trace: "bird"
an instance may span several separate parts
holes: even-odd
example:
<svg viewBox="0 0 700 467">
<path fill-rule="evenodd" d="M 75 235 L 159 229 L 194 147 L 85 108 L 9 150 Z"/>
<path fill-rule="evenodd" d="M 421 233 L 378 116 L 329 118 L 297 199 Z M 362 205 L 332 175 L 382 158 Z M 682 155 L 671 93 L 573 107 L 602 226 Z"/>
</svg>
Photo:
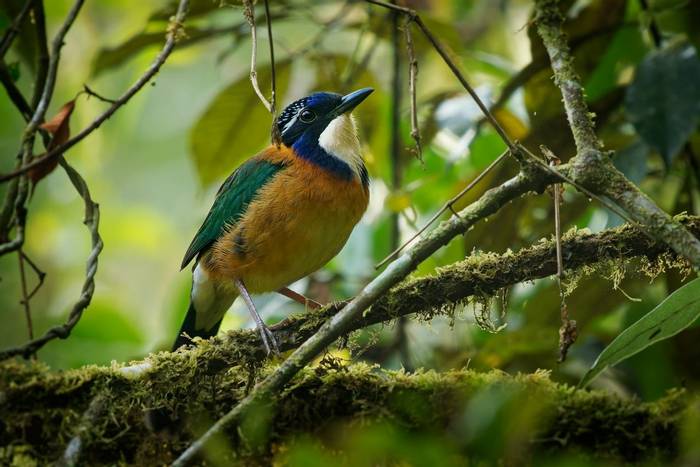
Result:
<svg viewBox="0 0 700 467">
<path fill-rule="evenodd" d="M 339 252 L 366 210 L 369 200 L 369 175 L 363 160 L 356 122 L 351 112 L 373 92 L 373 88 L 363 88 L 345 95 L 329 92 L 316 92 L 293 102 L 280 113 L 275 122 L 278 137 L 271 145 L 243 163 L 223 182 L 207 215 L 184 255 L 180 270 L 193 263 L 190 303 L 180 330 L 173 345 L 173 350 L 192 343 L 194 337 L 207 339 L 217 334 L 224 315 L 237 297 L 242 297 L 255 323 L 267 354 L 280 352 L 276 339 L 257 311 L 251 295 L 276 291 L 298 302 L 313 307 L 321 306 L 286 287 L 321 268 Z"/>
</svg>

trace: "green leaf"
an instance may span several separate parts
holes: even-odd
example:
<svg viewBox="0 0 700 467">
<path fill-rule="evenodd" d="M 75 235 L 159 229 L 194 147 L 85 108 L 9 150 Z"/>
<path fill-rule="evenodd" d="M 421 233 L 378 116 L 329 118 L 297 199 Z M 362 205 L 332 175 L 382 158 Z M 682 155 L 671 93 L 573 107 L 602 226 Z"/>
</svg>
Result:
<svg viewBox="0 0 700 467">
<path fill-rule="evenodd" d="M 92 75 L 97 76 L 102 72 L 119 65 L 131 58 L 135 56 L 146 48 L 150 46 L 163 43 L 165 39 L 163 31 L 146 33 L 142 32 L 131 37 L 124 42 L 114 47 L 101 48 L 98 52 L 92 67 Z"/>
<path fill-rule="evenodd" d="M 625 330 L 606 347 L 579 383 L 579 387 L 584 387 L 609 366 L 613 366 L 659 341 L 672 337 L 691 325 L 700 315 L 700 277 L 683 286 L 675 291 L 651 311 Z"/>
<path fill-rule="evenodd" d="M 162 46 L 165 41 L 165 33 L 161 30 L 150 32 L 143 32 L 136 34 L 117 46 L 101 48 L 98 52 L 92 66 L 92 75 L 96 76 L 105 71 L 122 64 L 150 47 L 157 46 Z M 212 29 L 200 29 L 192 26 L 188 26 L 187 31 L 187 37 L 178 44 L 178 48 L 181 49 L 183 45 L 192 43 L 216 36 L 216 30 Z"/>
<path fill-rule="evenodd" d="M 626 97 L 627 116 L 643 140 L 660 152 L 667 167 L 671 165 L 675 157 L 696 127 L 700 116 L 700 88 L 697 84 L 700 80 L 700 60 L 694 47 L 686 42 L 680 42 L 659 51 L 651 52 L 639 66 L 633 83 L 629 86 Z"/>
<path fill-rule="evenodd" d="M 259 100 L 252 87 L 248 74 L 244 74 L 216 96 L 191 130 L 190 137 L 190 154 L 193 159 L 201 184 L 205 186 L 220 180 L 247 159 L 254 155 L 269 144 L 272 120 L 270 114 Z M 277 96 L 285 96 L 289 81 L 290 69 L 289 62 L 277 63 L 276 70 Z M 270 69 L 266 67 L 257 69 L 258 79 L 261 89 L 268 91 L 270 80 Z M 279 101 L 280 108 L 287 103 Z"/>
</svg>

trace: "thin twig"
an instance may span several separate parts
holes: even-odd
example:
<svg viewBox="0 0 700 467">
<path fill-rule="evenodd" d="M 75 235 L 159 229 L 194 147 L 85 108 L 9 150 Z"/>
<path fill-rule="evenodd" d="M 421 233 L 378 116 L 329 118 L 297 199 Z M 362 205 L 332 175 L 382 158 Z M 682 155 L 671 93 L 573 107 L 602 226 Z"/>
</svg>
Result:
<svg viewBox="0 0 700 467">
<path fill-rule="evenodd" d="M 35 100 L 39 95 L 36 105 L 31 105 L 34 110 L 22 134 L 20 155 L 21 167 L 27 167 L 32 159 L 35 136 L 40 124 L 44 121 L 44 117 L 54 90 L 58 66 L 60 59 L 60 53 L 66 36 L 77 16 L 85 0 L 76 0 L 52 41 L 52 51 L 44 78 L 42 69 L 37 71 L 36 86 L 40 85 L 43 79 L 43 85 L 40 93 L 36 89 L 34 96 Z M 30 185 L 24 176 L 19 182 L 14 202 L 15 206 L 15 222 L 16 228 L 15 239 L 0 246 L 0 255 L 20 249 L 24 241 L 24 223 L 26 219 L 26 210 L 25 205 Z M 37 35 L 39 40 L 40 56 L 40 66 L 43 57 L 47 54 L 45 40 L 46 35 L 43 17 L 43 3 L 37 2 L 35 11 Z"/>
<path fill-rule="evenodd" d="M 269 102 L 262 92 L 257 79 L 257 72 L 256 68 L 257 64 L 257 36 L 254 7 L 251 0 L 243 0 L 244 8 L 244 15 L 250 27 L 251 33 L 251 55 L 250 78 L 254 91 L 267 110 L 272 113 L 273 109 L 271 102 Z"/>
<path fill-rule="evenodd" d="M 276 124 L 277 117 L 276 102 L 276 66 L 274 52 L 274 44 L 271 25 L 272 19 L 269 8 L 269 4 L 268 0 L 264 0 L 265 13 L 266 17 L 266 22 L 268 37 L 270 61 L 271 73 L 271 86 L 270 113 L 272 114 L 271 133 L 271 142 L 278 147 L 281 143 L 281 135 L 278 127 Z"/>
<path fill-rule="evenodd" d="M 410 100 L 411 132 L 411 136 L 414 140 L 415 144 L 415 153 L 420 162 L 423 163 L 422 152 L 421 137 L 418 123 L 416 97 L 416 85 L 418 70 L 418 62 L 416 58 L 411 29 L 411 21 L 409 17 L 406 17 L 406 21 L 404 25 L 404 29 L 408 62 L 409 79 L 408 77 Z"/>
<path fill-rule="evenodd" d="M 469 94 L 504 142 L 513 154 L 517 154 L 516 146 L 484 103 L 474 90 L 460 70 L 445 46 L 431 31 L 422 20 L 415 10 L 378 0 L 364 0 L 369 3 L 404 13 L 419 27 L 425 36 L 447 65 L 463 87 Z"/>
<path fill-rule="evenodd" d="M 28 333 L 28 337 L 31 341 L 34 337 L 33 326 L 31 314 L 31 310 L 29 300 L 29 295 L 28 291 L 24 263 L 24 256 L 22 250 L 18 249 L 18 259 L 22 297 L 21 304 L 23 305 Z"/>
<path fill-rule="evenodd" d="M 28 192 L 28 183 L 25 177 L 18 181 L 17 190 L 13 199 L 7 197 L 6 201 L 12 201 L 13 203 L 15 227 L 15 235 L 14 239 L 5 241 L 4 243 L 0 244 L 0 256 L 20 249 L 24 242 L 24 238 L 26 219 L 26 209 L 24 204 L 26 200 Z"/>
<path fill-rule="evenodd" d="M 38 53 L 37 68 L 34 86 L 34 92 L 31 101 L 31 108 L 36 109 L 42 94 L 47 77 L 50 59 L 48 47 L 48 43 L 45 14 L 43 0 L 37 0 L 34 2 L 33 15 Z"/>
<path fill-rule="evenodd" d="M 87 84 L 83 84 L 83 90 L 78 93 L 79 95 L 82 94 L 86 94 L 89 96 L 94 97 L 103 102 L 112 104 L 116 104 L 117 101 L 113 99 L 107 98 L 99 94 L 91 89 Z"/>
<path fill-rule="evenodd" d="M 17 87 L 5 62 L 0 59 L 0 82 L 5 89 L 8 96 L 17 109 L 19 110 L 25 120 L 29 120 L 33 113 L 31 108 L 26 101 Z"/>
<path fill-rule="evenodd" d="M 90 232 L 92 248 L 86 263 L 86 274 L 80 296 L 73 306 L 68 318 L 64 324 L 50 328 L 45 334 L 38 338 L 30 341 L 21 346 L 6 349 L 0 352 L 0 361 L 19 355 L 27 357 L 35 353 L 48 342 L 57 338 L 66 339 L 80 319 L 85 309 L 89 306 L 94 292 L 95 284 L 94 278 L 97 271 L 99 254 L 104 246 L 99 231 L 99 207 L 92 199 L 86 182 L 78 172 L 63 159 L 60 159 L 60 163 L 77 191 L 84 201 L 85 209 L 84 223 Z"/>
<path fill-rule="evenodd" d="M 19 176 L 47 161 L 55 159 L 82 140 L 98 128 L 138 92 L 156 75 L 171 53 L 181 33 L 189 4 L 189 0 L 181 0 L 174 18 L 169 25 L 164 46 L 144 74 L 115 101 L 108 109 L 101 114 L 88 126 L 64 143 L 47 152 L 44 156 L 35 159 L 31 162 L 12 172 L 0 175 L 0 183 Z"/>
<path fill-rule="evenodd" d="M 21 254 L 25 262 L 30 266 L 37 276 L 38 280 L 37 283 L 25 299 L 30 300 L 33 298 L 43 285 L 46 277 L 47 273 L 41 270 L 36 264 L 26 253 L 24 250 L 20 250 L 20 254 Z"/>
<path fill-rule="evenodd" d="M 454 215 L 453 205 L 475 186 L 494 168 L 510 153 L 510 150 L 506 150 L 464 188 L 460 192 L 445 203 L 425 224 L 425 225 L 410 238 L 392 252 L 380 262 L 375 265 L 375 269 L 379 269 L 396 256 L 410 244 L 424 233 L 432 223 L 448 210 L 452 210 Z"/>
<path fill-rule="evenodd" d="M 22 8 L 11 24 L 6 30 L 5 33 L 0 41 L 0 60 L 2 60 L 6 54 L 20 30 L 23 23 L 35 0 L 26 0 Z"/>
<path fill-rule="evenodd" d="M 556 249 L 557 271 L 556 275 L 560 299 L 560 314 L 561 326 L 559 330 L 559 363 L 563 362 L 566 358 L 569 349 L 575 341 L 577 337 L 577 328 L 576 321 L 570 320 L 563 283 L 564 277 L 564 269 L 561 238 L 561 218 L 560 214 L 561 196 L 563 188 L 561 184 L 555 183 L 550 188 L 553 192 L 555 220 L 555 243 Z M 548 160 L 550 167 L 556 167 L 562 162 L 550 152 L 544 152 L 545 156 Z"/>
<path fill-rule="evenodd" d="M 533 161 L 539 164 L 540 167 L 568 183 L 581 192 L 590 198 L 596 200 L 602 205 L 619 216 L 626 221 L 637 226 L 642 232 L 650 238 L 654 238 L 647 230 L 645 226 L 638 223 L 625 211 L 609 201 L 587 189 L 565 174 L 551 167 L 541 160 L 523 145 L 518 144 L 521 151 L 529 157 Z M 540 149 L 545 156 L 556 157 L 547 147 L 542 145 Z"/>
<path fill-rule="evenodd" d="M 34 113 L 25 130 L 23 136 L 23 142 L 26 143 L 29 139 L 34 137 L 35 132 L 43 121 L 54 91 L 60 59 L 61 50 L 64 44 L 66 36 L 82 7 L 85 0 L 76 0 L 70 10 L 66 18 L 53 39 L 51 47 L 51 52 L 46 80 L 38 102 L 34 109 Z"/>
<path fill-rule="evenodd" d="M 15 179 L 9 183 L 2 206 L 0 209 L 0 248 L 2 248 L 2 244 L 8 241 L 14 218 L 15 208 L 15 204 L 18 196 L 19 180 Z M 18 158 L 17 166 L 21 165 L 21 159 Z"/>
</svg>

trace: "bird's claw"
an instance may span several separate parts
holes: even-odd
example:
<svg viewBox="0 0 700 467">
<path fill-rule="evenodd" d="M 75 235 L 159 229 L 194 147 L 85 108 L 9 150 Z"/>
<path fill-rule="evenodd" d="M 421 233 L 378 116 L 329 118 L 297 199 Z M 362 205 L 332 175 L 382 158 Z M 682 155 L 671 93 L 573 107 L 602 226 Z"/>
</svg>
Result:
<svg viewBox="0 0 700 467">
<path fill-rule="evenodd" d="M 261 338 L 264 347 L 268 356 L 271 354 L 278 355 L 280 354 L 279 346 L 276 338 L 272 332 L 265 324 L 258 328 Z"/>
</svg>

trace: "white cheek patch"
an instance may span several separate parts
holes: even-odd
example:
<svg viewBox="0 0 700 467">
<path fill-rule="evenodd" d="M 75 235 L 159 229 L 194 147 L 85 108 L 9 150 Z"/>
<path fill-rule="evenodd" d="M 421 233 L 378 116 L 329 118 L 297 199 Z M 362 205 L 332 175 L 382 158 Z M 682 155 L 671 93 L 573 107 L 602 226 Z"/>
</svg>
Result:
<svg viewBox="0 0 700 467">
<path fill-rule="evenodd" d="M 361 147 L 355 124 L 354 118 L 346 113 L 337 117 L 329 123 L 325 130 L 320 135 L 318 141 L 320 147 L 325 150 L 328 154 L 345 162 L 349 165 L 357 177 L 361 177 L 361 170 L 363 166 L 363 161 L 361 155 Z"/>
</svg>

